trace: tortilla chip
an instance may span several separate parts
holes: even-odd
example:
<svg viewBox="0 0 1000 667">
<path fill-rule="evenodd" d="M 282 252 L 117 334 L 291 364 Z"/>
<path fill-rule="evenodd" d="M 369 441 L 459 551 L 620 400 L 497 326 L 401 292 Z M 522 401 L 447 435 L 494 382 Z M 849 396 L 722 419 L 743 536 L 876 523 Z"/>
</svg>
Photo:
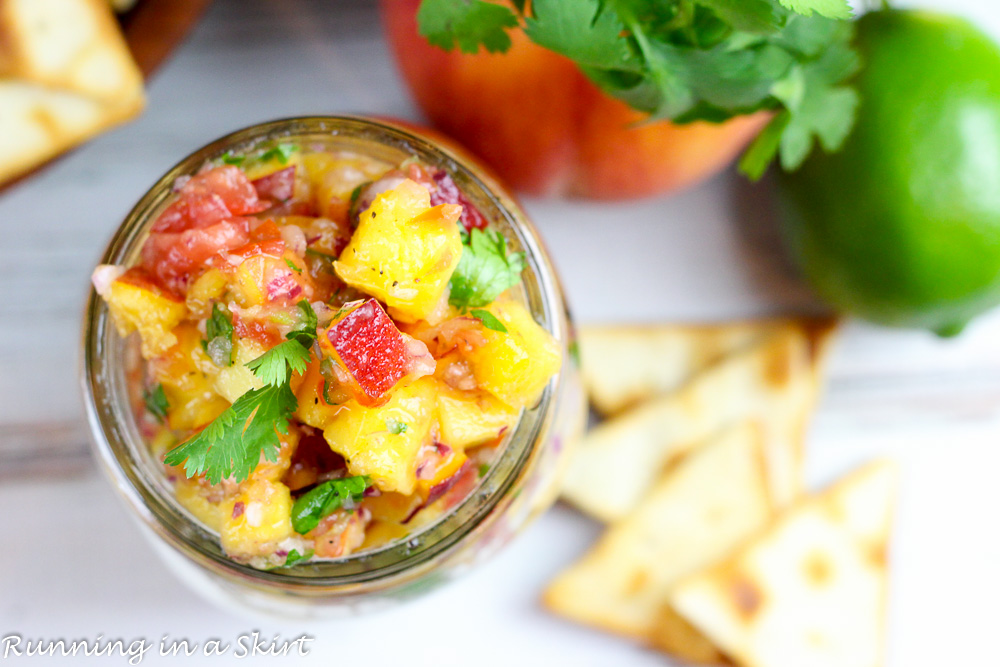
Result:
<svg viewBox="0 0 1000 667">
<path fill-rule="evenodd" d="M 133 61 L 108 4 L 100 0 L 4 0 L 0 5 L 0 164 L 0 182 L 25 171 L 86 138 L 136 115 L 144 106 L 141 74 Z"/>
<path fill-rule="evenodd" d="M 872 667 L 882 664 L 887 582 L 886 559 L 896 478 L 895 467 L 885 461 L 864 466 L 819 495 L 804 500 L 724 561 L 678 582 L 669 595 L 669 606 L 737 664 L 747 667 Z"/>
<path fill-rule="evenodd" d="M 780 506 L 801 494 L 802 441 L 819 385 L 813 351 L 820 349 L 810 329 L 800 326 L 777 328 L 758 345 L 736 353 L 703 372 L 679 390 L 654 399 L 614 419 L 599 424 L 579 442 L 563 483 L 563 498 L 601 521 L 616 521 L 628 515 L 639 503 L 667 465 L 730 425 L 755 417 L 762 422 L 768 444 L 767 466 L 772 496 Z"/>
<path fill-rule="evenodd" d="M 627 518 L 609 528 L 587 556 L 558 576 L 545 592 L 544 602 L 552 611 L 578 621 L 642 640 L 650 636 L 672 585 L 680 578 L 723 558 L 733 547 L 763 527 L 773 514 L 765 468 L 765 446 L 763 430 L 756 424 L 745 423 L 728 430 L 687 457 L 660 478 L 649 494 Z"/>
<path fill-rule="evenodd" d="M 711 325 L 689 325 L 677 324 L 622 326 L 584 326 L 578 330 L 583 382 L 595 410 L 607 418 L 658 395 L 674 391 L 708 368 L 734 353 L 758 343 L 777 328 L 793 326 L 788 320 L 767 320 L 758 322 L 742 322 Z"/>
</svg>

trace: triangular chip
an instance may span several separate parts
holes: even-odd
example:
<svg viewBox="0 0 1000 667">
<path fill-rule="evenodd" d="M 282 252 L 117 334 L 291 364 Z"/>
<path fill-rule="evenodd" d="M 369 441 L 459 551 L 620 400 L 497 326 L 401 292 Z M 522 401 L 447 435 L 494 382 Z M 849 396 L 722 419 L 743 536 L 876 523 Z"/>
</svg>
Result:
<svg viewBox="0 0 1000 667">
<path fill-rule="evenodd" d="M 743 667 L 875 667 L 882 664 L 887 581 L 886 561 L 896 478 L 895 466 L 885 462 L 870 464 L 844 478 L 822 494 L 804 500 L 722 562 L 678 582 L 669 595 L 670 614 L 676 613 L 711 641 L 727 657 Z"/>
<path fill-rule="evenodd" d="M 766 336 L 760 344 L 729 356 L 699 375 L 677 391 L 652 400 L 594 428 L 577 445 L 563 484 L 563 498 L 602 521 L 623 519 L 639 503 L 666 466 L 729 425 L 757 417 L 764 426 L 768 447 L 768 472 L 773 496 L 780 505 L 794 499 L 800 491 L 801 443 L 818 387 L 813 352 L 817 347 L 811 327 L 783 327 Z M 609 475 L 619 483 L 608 483 Z"/>
<path fill-rule="evenodd" d="M 728 430 L 687 457 L 661 477 L 649 494 L 627 518 L 609 528 L 587 556 L 559 575 L 545 592 L 544 601 L 551 610 L 575 620 L 639 639 L 649 638 L 672 585 L 680 578 L 722 559 L 734 546 L 762 528 L 773 514 L 765 469 L 764 435 L 757 424 L 746 423 Z"/>
<path fill-rule="evenodd" d="M 142 109 L 144 102 L 141 74 L 133 61 L 108 4 L 101 0 L 4 0 L 0 5 L 0 182 L 22 172 L 108 127 L 132 117 Z"/>
<path fill-rule="evenodd" d="M 606 418 L 658 395 L 675 391 L 697 375 L 727 356 L 758 343 L 767 335 L 782 327 L 795 326 L 789 320 L 763 320 L 758 322 L 744 322 L 697 325 L 680 324 L 584 326 L 579 329 L 578 340 L 582 364 L 582 377 L 594 409 Z"/>
</svg>

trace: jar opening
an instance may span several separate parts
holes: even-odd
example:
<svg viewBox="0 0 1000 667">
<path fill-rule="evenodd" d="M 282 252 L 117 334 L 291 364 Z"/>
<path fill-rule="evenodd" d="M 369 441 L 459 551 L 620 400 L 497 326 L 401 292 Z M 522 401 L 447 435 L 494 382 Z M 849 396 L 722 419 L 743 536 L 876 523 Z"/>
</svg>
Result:
<svg viewBox="0 0 1000 667">
<path fill-rule="evenodd" d="M 516 427 L 510 432 L 490 469 L 481 477 L 475 490 L 446 514 L 397 542 L 330 561 L 317 561 L 292 568 L 264 571 L 233 561 L 222 552 L 217 535 L 197 521 L 176 501 L 172 488 L 141 434 L 130 406 L 128 373 L 129 341 L 120 339 L 111 322 L 107 307 L 92 290 L 85 315 L 83 380 L 87 409 L 97 453 L 116 486 L 149 529 L 190 558 L 224 576 L 290 589 L 313 588 L 348 590 L 361 583 L 388 579 L 397 573 L 427 566 L 478 530 L 488 530 L 484 522 L 511 494 L 551 425 L 554 397 L 562 377 L 562 371 L 549 383 L 537 405 L 523 411 Z M 513 250 L 526 252 L 522 297 L 534 320 L 561 342 L 568 336 L 561 295 L 552 269 L 538 239 L 518 207 L 490 177 L 455 153 L 391 123 L 346 116 L 293 118 L 258 125 L 232 133 L 192 153 L 165 174 L 137 203 L 111 241 L 101 263 L 135 265 L 150 227 L 169 200 L 176 180 L 196 174 L 204 164 L 228 153 L 241 153 L 289 140 L 358 152 L 394 164 L 411 157 L 448 172 L 462 191 L 495 228 L 505 235 Z"/>
</svg>

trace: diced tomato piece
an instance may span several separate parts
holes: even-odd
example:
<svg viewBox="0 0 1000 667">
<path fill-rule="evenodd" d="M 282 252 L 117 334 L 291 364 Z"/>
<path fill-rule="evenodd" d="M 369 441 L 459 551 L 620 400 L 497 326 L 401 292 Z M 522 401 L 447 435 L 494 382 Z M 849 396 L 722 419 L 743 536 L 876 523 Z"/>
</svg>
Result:
<svg viewBox="0 0 1000 667">
<path fill-rule="evenodd" d="M 375 299 L 370 299 L 335 319 L 326 332 L 326 341 L 335 353 L 335 360 L 350 376 L 356 386 L 351 388 L 356 400 L 363 405 L 376 405 L 397 382 L 408 373 L 409 363 L 406 344 L 402 334 Z"/>
<path fill-rule="evenodd" d="M 180 294 L 186 293 L 188 284 L 212 256 L 222 251 L 239 247 L 249 242 L 249 222 L 245 219 L 236 219 L 219 222 L 204 228 L 187 230 L 180 232 L 153 232 L 147 240 L 142 251 L 142 264 L 161 284 Z"/>
<path fill-rule="evenodd" d="M 217 194 L 207 192 L 192 194 L 183 194 L 163 212 L 154 224 L 153 232 L 178 232 L 190 229 L 208 226 L 232 216 L 223 199 Z"/>
<path fill-rule="evenodd" d="M 251 241 L 259 242 L 263 241 L 280 240 L 283 238 L 280 230 L 274 220 L 269 219 L 256 226 L 251 225 L 252 227 L 250 234 Z"/>
<path fill-rule="evenodd" d="M 213 168 L 191 178 L 179 189 L 177 200 L 167 208 L 153 226 L 153 232 L 179 232 L 190 229 L 204 228 L 230 217 L 254 214 L 267 208 L 269 204 L 261 201 L 256 190 L 241 170 L 232 165 Z"/>
<path fill-rule="evenodd" d="M 267 348 L 271 348 L 281 342 L 281 337 L 273 324 L 267 323 L 254 319 L 246 319 L 242 318 L 237 314 L 233 314 L 233 320 L 234 330 L 237 338 L 254 340 Z"/>
<path fill-rule="evenodd" d="M 260 198 L 267 199 L 280 203 L 290 199 L 294 194 L 296 167 L 293 165 L 256 179 L 251 182 Z"/>
</svg>

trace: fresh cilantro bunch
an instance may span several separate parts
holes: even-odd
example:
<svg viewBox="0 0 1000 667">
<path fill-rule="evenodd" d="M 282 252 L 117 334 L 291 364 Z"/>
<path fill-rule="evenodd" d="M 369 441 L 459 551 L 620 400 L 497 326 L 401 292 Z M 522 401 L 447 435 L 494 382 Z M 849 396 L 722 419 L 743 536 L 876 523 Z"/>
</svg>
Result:
<svg viewBox="0 0 1000 667">
<path fill-rule="evenodd" d="M 773 118 L 744 156 L 739 168 L 753 179 L 760 177 L 776 154 L 785 170 L 793 170 L 803 162 L 817 140 L 827 151 L 837 150 L 852 129 L 858 103 L 857 93 L 845 83 L 858 68 L 858 59 L 850 44 L 853 33 L 848 0 L 531 0 L 512 0 L 509 7 L 480 0 L 423 0 L 417 15 L 420 33 L 436 46 L 475 54 L 481 47 L 491 52 L 504 52 L 511 46 L 509 31 L 520 29 L 535 43 L 571 59 L 604 92 L 657 119 L 683 123 L 701 120 L 716 122 L 759 111 L 773 111 Z"/>
<path fill-rule="evenodd" d="M 263 454 L 268 461 L 275 462 L 281 445 L 278 433 L 287 434 L 290 417 L 299 405 L 290 385 L 292 373 L 304 373 L 310 361 L 311 348 L 317 337 L 317 316 L 307 301 L 297 304 L 301 314 L 299 327 L 286 335 L 286 340 L 245 365 L 263 382 L 263 387 L 246 392 L 203 430 L 167 454 L 165 464 L 173 466 L 183 465 L 188 478 L 204 473 L 208 483 L 217 484 L 224 478 L 231 478 L 238 483 L 247 479 Z M 210 330 L 208 348 L 219 337 L 217 328 Z M 223 336 L 231 334 L 231 322 L 228 331 L 222 326 Z"/>
</svg>

